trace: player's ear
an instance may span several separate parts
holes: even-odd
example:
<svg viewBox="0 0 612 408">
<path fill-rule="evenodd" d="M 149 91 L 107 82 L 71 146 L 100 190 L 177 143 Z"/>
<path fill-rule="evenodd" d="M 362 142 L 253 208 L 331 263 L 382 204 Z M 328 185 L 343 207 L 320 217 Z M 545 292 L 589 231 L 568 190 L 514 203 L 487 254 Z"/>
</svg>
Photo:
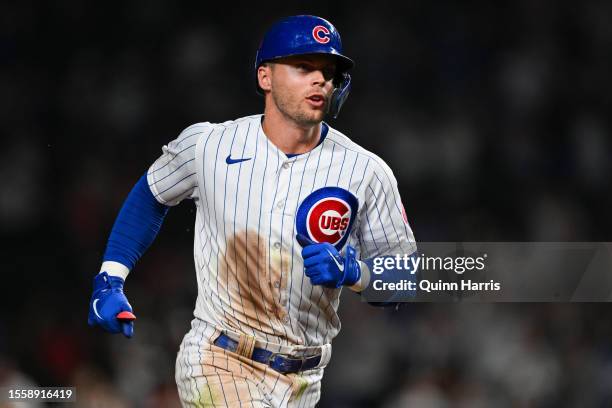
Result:
<svg viewBox="0 0 612 408">
<path fill-rule="evenodd" d="M 270 64 L 264 63 L 258 68 L 257 73 L 258 83 L 260 88 L 264 91 L 271 91 L 271 72 L 272 70 Z"/>
</svg>

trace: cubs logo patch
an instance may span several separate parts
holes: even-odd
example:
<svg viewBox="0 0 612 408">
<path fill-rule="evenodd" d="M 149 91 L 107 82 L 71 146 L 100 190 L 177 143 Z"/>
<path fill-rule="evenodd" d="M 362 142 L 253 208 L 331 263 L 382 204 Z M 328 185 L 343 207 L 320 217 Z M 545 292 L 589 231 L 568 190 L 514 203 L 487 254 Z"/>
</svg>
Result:
<svg viewBox="0 0 612 408">
<path fill-rule="evenodd" d="M 337 250 L 341 250 L 347 240 L 356 217 L 358 206 L 358 201 L 356 197 L 348 191 L 337 187 L 324 187 L 313 192 L 303 200 L 298 209 L 296 220 L 296 229 L 298 233 L 303 234 L 307 236 L 314 241 L 320 243 L 327 242 L 335 246 Z"/>
<path fill-rule="evenodd" d="M 330 41 L 329 34 L 330 36 L 330 31 L 327 27 L 320 25 L 318 25 L 313 28 L 312 35 L 315 40 L 319 43 L 324 44 L 328 43 Z"/>
</svg>

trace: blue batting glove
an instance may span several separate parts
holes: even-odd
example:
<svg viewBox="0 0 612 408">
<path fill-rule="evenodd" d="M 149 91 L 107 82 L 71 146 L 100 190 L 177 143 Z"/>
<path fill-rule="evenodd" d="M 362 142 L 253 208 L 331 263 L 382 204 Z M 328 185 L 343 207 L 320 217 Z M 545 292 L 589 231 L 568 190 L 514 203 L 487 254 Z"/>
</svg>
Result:
<svg viewBox="0 0 612 408">
<path fill-rule="evenodd" d="M 333 245 L 326 243 L 316 243 L 301 233 L 296 236 L 298 242 L 302 247 L 302 256 L 304 260 L 305 274 L 310 278 L 312 285 L 321 285 L 332 288 L 338 288 L 343 285 L 350 286 L 356 283 L 359 279 L 361 275 L 359 264 L 356 258 L 356 253 L 355 249 L 348 245 L 346 250 L 345 257 L 341 256 Z"/>
<path fill-rule="evenodd" d="M 123 288 L 124 280 L 118 277 L 108 275 L 106 271 L 94 276 L 93 290 L 93 294 L 90 301 L 89 309 L 88 324 L 91 326 L 100 326 L 105 330 L 111 333 L 122 333 L 128 338 L 133 337 L 133 329 L 135 316 L 132 313 L 132 308 L 123 292 Z"/>
</svg>

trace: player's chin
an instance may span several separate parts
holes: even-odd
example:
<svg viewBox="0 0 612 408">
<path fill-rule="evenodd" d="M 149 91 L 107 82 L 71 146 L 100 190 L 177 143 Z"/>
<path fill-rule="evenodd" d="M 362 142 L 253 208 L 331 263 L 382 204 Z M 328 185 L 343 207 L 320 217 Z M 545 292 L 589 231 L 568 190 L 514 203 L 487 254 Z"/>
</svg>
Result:
<svg viewBox="0 0 612 408">
<path fill-rule="evenodd" d="M 319 107 L 315 107 L 309 106 L 302 112 L 304 112 L 304 116 L 309 118 L 311 122 L 320 122 L 324 119 L 326 111 L 326 106 Z"/>
<path fill-rule="evenodd" d="M 325 117 L 325 112 L 323 111 L 315 111 L 317 112 L 313 112 L 312 116 L 313 118 L 313 122 L 322 122 Z"/>
</svg>

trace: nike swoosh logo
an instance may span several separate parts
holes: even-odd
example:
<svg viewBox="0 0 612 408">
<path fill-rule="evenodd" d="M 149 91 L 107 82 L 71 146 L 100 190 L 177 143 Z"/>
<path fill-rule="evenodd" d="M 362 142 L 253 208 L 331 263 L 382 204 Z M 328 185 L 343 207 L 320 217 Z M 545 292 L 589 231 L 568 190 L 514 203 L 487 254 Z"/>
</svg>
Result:
<svg viewBox="0 0 612 408">
<path fill-rule="evenodd" d="M 329 254 L 341 272 L 345 271 L 344 270 L 344 265 L 341 265 L 333 254 L 328 250 L 326 250 Z"/>
<path fill-rule="evenodd" d="M 99 314 L 97 310 L 97 309 L 96 305 L 99 300 L 100 299 L 95 299 L 93 302 L 93 308 L 94 312 L 99 319 L 103 320 L 103 319 Z"/>
<path fill-rule="evenodd" d="M 232 159 L 231 154 L 227 156 L 226 161 L 226 162 L 228 165 L 238 163 L 245 161 L 251 160 L 251 158 L 246 158 Z"/>
</svg>

